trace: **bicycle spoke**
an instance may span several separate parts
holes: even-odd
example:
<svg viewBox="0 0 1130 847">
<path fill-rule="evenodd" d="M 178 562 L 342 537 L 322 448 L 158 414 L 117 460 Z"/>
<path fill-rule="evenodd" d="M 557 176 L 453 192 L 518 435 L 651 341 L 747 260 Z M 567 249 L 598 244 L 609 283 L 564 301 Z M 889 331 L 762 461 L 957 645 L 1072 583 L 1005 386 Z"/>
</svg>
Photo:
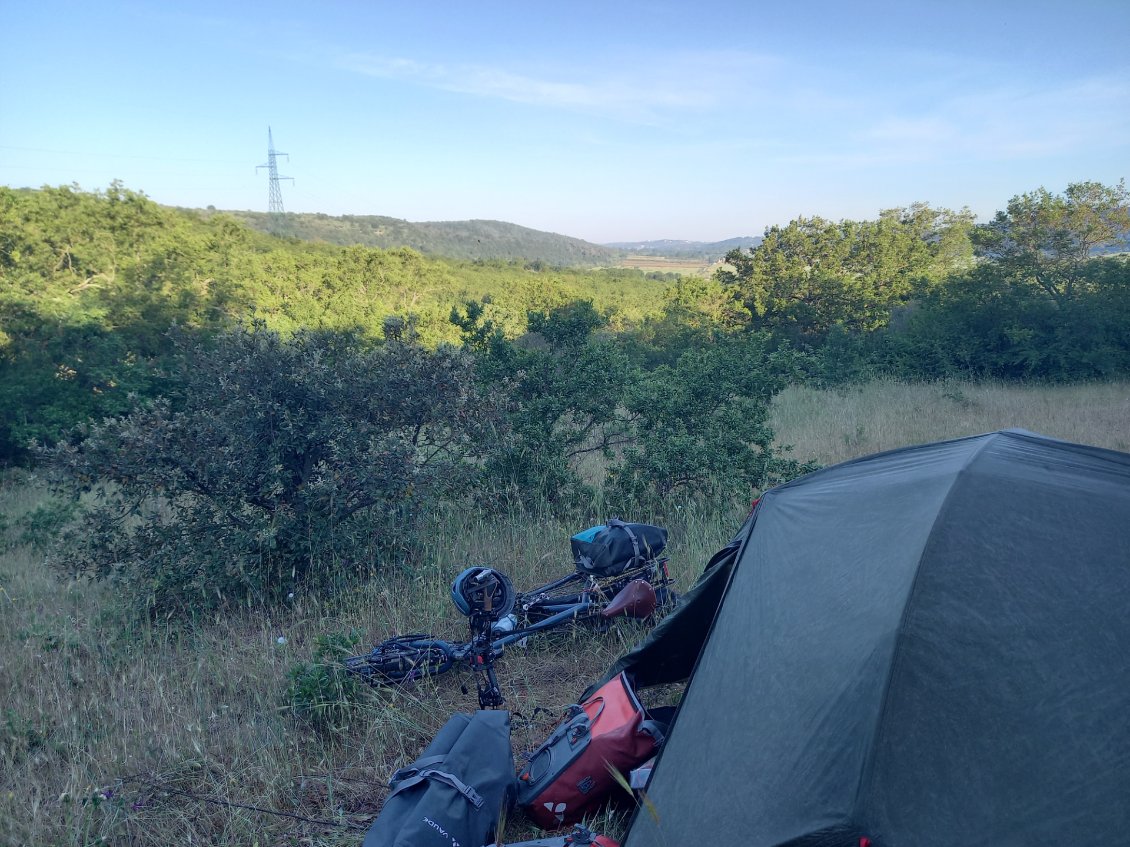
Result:
<svg viewBox="0 0 1130 847">
<path fill-rule="evenodd" d="M 427 676 L 445 672 L 455 664 L 455 647 L 425 634 L 395 637 L 379 644 L 367 654 L 350 657 L 345 661 L 347 670 L 360 676 L 371 684 L 411 682 Z"/>
</svg>

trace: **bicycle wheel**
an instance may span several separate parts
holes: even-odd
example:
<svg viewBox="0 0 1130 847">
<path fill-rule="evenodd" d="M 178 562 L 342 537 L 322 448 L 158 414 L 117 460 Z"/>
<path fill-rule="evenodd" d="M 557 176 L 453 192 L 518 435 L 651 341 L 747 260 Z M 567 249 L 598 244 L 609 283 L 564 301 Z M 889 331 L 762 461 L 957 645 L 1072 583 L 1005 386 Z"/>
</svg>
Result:
<svg viewBox="0 0 1130 847">
<path fill-rule="evenodd" d="M 393 637 L 381 643 L 367 654 L 346 658 L 345 663 L 346 670 L 359 676 L 371 685 L 407 683 L 428 676 L 446 672 L 454 665 L 455 659 L 452 645 L 426 634 Z"/>
</svg>

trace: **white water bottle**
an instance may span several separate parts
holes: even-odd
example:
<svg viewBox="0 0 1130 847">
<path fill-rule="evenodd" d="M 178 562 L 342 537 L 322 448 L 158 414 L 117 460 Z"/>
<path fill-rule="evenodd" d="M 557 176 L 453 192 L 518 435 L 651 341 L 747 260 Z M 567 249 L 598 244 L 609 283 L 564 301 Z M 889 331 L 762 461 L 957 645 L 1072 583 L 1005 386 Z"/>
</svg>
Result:
<svg viewBox="0 0 1130 847">
<path fill-rule="evenodd" d="M 504 617 L 492 625 L 492 634 L 497 635 L 502 635 L 511 632 L 517 628 L 517 617 L 513 614 L 509 614 Z"/>
</svg>

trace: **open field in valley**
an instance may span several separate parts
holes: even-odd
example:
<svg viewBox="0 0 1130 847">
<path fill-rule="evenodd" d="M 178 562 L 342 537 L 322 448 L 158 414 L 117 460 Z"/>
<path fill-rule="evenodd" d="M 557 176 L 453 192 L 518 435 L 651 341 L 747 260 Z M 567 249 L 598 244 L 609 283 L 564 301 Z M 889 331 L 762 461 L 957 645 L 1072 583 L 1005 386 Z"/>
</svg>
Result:
<svg viewBox="0 0 1130 847">
<path fill-rule="evenodd" d="M 709 277 L 722 262 L 710 262 L 704 259 L 692 257 L 668 257 L 644 255 L 630 255 L 617 262 L 616 267 L 635 269 L 650 273 L 654 272 L 684 274 L 682 275 Z"/>
</svg>

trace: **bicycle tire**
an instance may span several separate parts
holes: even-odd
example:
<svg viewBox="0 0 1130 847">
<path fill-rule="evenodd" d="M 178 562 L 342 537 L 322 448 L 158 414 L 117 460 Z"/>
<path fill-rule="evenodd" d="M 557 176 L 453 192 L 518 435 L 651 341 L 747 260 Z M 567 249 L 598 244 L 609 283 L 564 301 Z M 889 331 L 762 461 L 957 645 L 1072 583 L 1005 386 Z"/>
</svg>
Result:
<svg viewBox="0 0 1130 847">
<path fill-rule="evenodd" d="M 371 685 L 386 684 L 401 684 L 446 672 L 454 666 L 456 659 L 450 645 L 428 634 L 395 637 L 382 642 L 367 654 L 346 658 L 345 663 L 347 671 L 356 674 Z"/>
</svg>

